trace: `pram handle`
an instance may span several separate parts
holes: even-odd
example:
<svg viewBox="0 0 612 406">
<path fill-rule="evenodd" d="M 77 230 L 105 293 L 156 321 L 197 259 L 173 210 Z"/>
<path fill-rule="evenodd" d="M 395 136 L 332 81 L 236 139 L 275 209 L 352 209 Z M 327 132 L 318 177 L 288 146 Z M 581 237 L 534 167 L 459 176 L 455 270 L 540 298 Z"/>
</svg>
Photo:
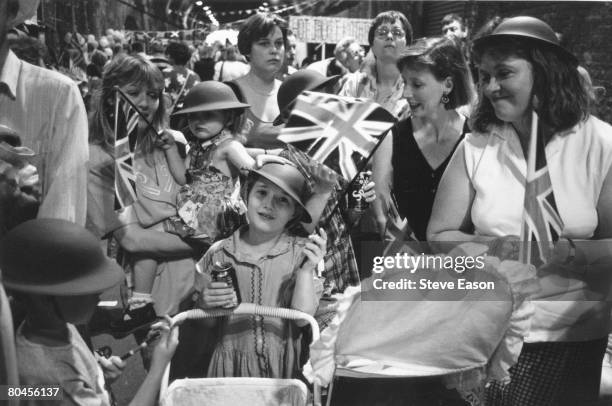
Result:
<svg viewBox="0 0 612 406">
<path fill-rule="evenodd" d="M 319 327 L 316 321 L 311 315 L 297 310 L 284 308 L 272 307 L 243 302 L 235 308 L 229 309 L 211 309 L 207 310 L 199 309 L 192 309 L 176 314 L 172 319 L 172 324 L 179 324 L 186 320 L 193 319 L 200 319 L 221 317 L 233 314 L 244 315 L 256 315 L 293 320 L 303 320 L 310 324 L 312 331 L 312 343 L 319 339 L 320 332 Z M 168 388 L 170 365 L 169 363 L 163 374 L 160 390 L 160 399 L 164 399 Z M 315 382 L 313 388 L 314 406 L 321 406 L 320 386 Z"/>
</svg>

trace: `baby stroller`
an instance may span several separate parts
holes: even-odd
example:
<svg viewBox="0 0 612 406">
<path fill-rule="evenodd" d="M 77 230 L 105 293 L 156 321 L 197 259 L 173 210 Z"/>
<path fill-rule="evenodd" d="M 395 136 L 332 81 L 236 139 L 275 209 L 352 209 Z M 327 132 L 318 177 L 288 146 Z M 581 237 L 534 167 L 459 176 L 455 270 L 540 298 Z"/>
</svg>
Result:
<svg viewBox="0 0 612 406">
<path fill-rule="evenodd" d="M 252 378 L 209 378 L 179 379 L 174 381 L 168 386 L 170 366 L 169 364 L 162 379 L 160 391 L 160 405 L 167 406 L 179 405 L 184 406 L 196 405 L 200 406 L 235 405 L 242 404 L 252 406 L 266 405 L 301 406 L 306 405 L 308 401 L 308 389 L 302 381 L 295 379 Z M 252 315 L 258 315 L 293 320 L 302 320 L 307 322 L 311 325 L 313 342 L 319 339 L 319 326 L 313 317 L 297 310 L 262 306 L 251 303 L 242 303 L 234 309 L 217 309 L 211 310 L 193 309 L 178 314 L 173 317 L 173 323 L 180 323 L 189 319 L 200 319 L 226 316 L 231 314 Z M 313 385 L 313 404 L 317 406 L 321 404 L 320 389 L 318 384 Z"/>
<path fill-rule="evenodd" d="M 378 278 L 395 283 L 408 275 L 405 270 L 391 270 L 364 280 L 361 287 L 350 287 L 339 298 L 338 311 L 333 321 L 310 347 L 310 359 L 304 368 L 304 375 L 312 382 L 328 387 L 327 405 L 347 402 L 334 397 L 334 382 L 348 379 L 364 379 L 349 396 L 354 396 L 363 404 L 368 404 L 367 396 L 375 396 L 374 387 L 366 388 L 372 378 L 419 378 L 438 377 L 447 389 L 456 389 L 463 399 L 474 405 L 481 405 L 484 383 L 491 379 L 503 381 L 508 380 L 508 368 L 515 363 L 530 325 L 531 304 L 523 299 L 537 287 L 534 270 L 514 261 L 500 261 L 494 257 L 487 257 L 487 268 L 474 275 L 475 280 L 495 280 L 498 288 L 493 294 L 473 291 L 460 298 L 435 296 L 439 291 L 404 291 L 397 297 L 377 297 L 381 292 L 373 289 L 373 279 Z M 477 255 L 487 251 L 485 246 L 470 243 L 458 247 L 464 252 L 452 251 L 449 255 Z M 455 276 L 437 273 L 438 282 Z"/>
</svg>

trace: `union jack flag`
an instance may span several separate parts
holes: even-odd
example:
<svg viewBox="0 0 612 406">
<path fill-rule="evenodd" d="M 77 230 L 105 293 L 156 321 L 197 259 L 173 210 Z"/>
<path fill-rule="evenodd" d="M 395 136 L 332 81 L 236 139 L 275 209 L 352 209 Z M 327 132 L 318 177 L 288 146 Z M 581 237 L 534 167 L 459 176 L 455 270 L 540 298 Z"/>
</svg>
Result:
<svg viewBox="0 0 612 406">
<path fill-rule="evenodd" d="M 83 49 L 79 41 L 77 32 L 73 32 L 70 40 L 70 44 L 77 52 L 70 55 L 71 59 L 71 63 L 76 66 L 81 66 L 85 67 L 87 63 Z"/>
<path fill-rule="evenodd" d="M 303 92 L 297 99 L 288 122 L 278 138 L 283 142 L 294 144 L 300 149 L 305 150 L 314 159 L 340 172 L 350 182 L 362 168 L 358 168 L 364 158 L 368 158 L 378 143 L 381 135 L 391 128 L 395 122 L 395 118 L 382 107 L 372 101 L 313 92 Z"/>
<path fill-rule="evenodd" d="M 135 184 L 136 176 L 133 166 L 136 141 L 136 130 L 138 123 L 139 115 L 127 99 L 127 97 L 117 90 L 115 104 L 115 121 L 114 125 L 115 141 L 115 198 L 115 209 L 121 209 L 134 203 L 137 199 L 135 191 Z"/>
<path fill-rule="evenodd" d="M 551 258 L 554 245 L 561 235 L 564 225 L 557 209 L 550 176 L 547 165 L 543 137 L 538 135 L 538 117 L 534 112 L 528 159 L 528 164 L 525 191 L 523 219 L 521 238 L 522 245 L 519 255 L 519 261 L 537 266 L 547 263 Z"/>
</svg>

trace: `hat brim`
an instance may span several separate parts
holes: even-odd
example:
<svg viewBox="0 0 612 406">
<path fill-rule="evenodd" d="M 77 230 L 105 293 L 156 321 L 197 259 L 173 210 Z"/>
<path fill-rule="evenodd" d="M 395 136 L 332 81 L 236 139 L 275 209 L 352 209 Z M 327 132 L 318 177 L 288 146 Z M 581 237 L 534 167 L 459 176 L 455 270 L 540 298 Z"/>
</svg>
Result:
<svg viewBox="0 0 612 406">
<path fill-rule="evenodd" d="M 237 102 L 218 102 L 216 103 L 208 103 L 182 109 L 172 114 L 173 116 L 178 115 L 191 113 L 205 111 L 223 110 L 232 109 L 243 109 L 251 107 L 249 104 Z"/>
<path fill-rule="evenodd" d="M 9 29 L 23 23 L 34 16 L 38 7 L 39 0 L 19 0 L 19 9 L 15 18 L 9 22 Z"/>
<path fill-rule="evenodd" d="M 53 283 L 44 282 L 46 283 L 37 284 L 29 281 L 25 282 L 13 281 L 5 279 L 2 282 L 5 287 L 11 289 L 22 292 L 36 294 L 56 296 L 76 296 L 100 293 L 118 284 L 125 276 L 124 272 L 114 260 L 106 259 L 103 263 L 91 272 L 70 280 Z"/>
<path fill-rule="evenodd" d="M 554 50 L 573 63 L 577 65 L 578 61 L 577 57 L 559 45 L 555 43 L 539 38 L 519 33 L 501 33 L 497 34 L 492 34 L 479 38 L 474 41 L 474 45 L 475 49 L 481 49 L 486 46 L 498 42 L 505 40 L 503 39 L 514 38 L 527 40 L 536 44 L 546 46 Z"/>
<path fill-rule="evenodd" d="M 334 75 L 319 81 L 315 81 L 313 86 L 303 90 L 304 91 L 312 91 L 316 92 L 318 88 L 334 85 L 341 79 L 342 75 Z M 278 126 L 284 123 L 283 117 L 283 113 L 285 113 L 288 108 L 292 105 L 295 99 L 290 102 L 288 106 L 286 106 L 282 109 L 280 113 L 273 122 L 273 126 Z"/>
<path fill-rule="evenodd" d="M 252 169 L 249 173 L 255 173 L 260 176 L 268 180 L 273 183 L 284 191 L 288 195 L 293 198 L 297 205 L 302 208 L 302 216 L 300 217 L 300 221 L 306 223 L 312 223 L 312 218 L 310 214 L 302 202 L 300 197 L 298 196 L 287 186 L 285 181 L 271 174 L 265 173 L 260 171 L 256 169 Z"/>
</svg>

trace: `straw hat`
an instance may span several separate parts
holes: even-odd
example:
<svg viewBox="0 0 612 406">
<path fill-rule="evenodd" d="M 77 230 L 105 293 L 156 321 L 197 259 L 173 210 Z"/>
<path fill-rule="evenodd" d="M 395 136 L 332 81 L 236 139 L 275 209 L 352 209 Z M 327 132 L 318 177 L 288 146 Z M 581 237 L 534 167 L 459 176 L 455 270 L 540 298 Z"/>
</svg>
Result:
<svg viewBox="0 0 612 406">
<path fill-rule="evenodd" d="M 38 6 L 39 0 L 19 0 L 19 9 L 15 18 L 9 22 L 9 27 L 13 27 L 20 24 L 33 17 L 35 14 Z"/>
<path fill-rule="evenodd" d="M 7 233 L 0 243 L 0 266 L 4 285 L 8 288 L 28 293 L 58 296 L 73 296 L 100 293 L 117 284 L 123 279 L 124 273 L 116 262 L 106 257 L 101 248 L 99 240 L 83 227 L 65 220 L 55 219 L 37 219 L 24 222 Z"/>
</svg>

